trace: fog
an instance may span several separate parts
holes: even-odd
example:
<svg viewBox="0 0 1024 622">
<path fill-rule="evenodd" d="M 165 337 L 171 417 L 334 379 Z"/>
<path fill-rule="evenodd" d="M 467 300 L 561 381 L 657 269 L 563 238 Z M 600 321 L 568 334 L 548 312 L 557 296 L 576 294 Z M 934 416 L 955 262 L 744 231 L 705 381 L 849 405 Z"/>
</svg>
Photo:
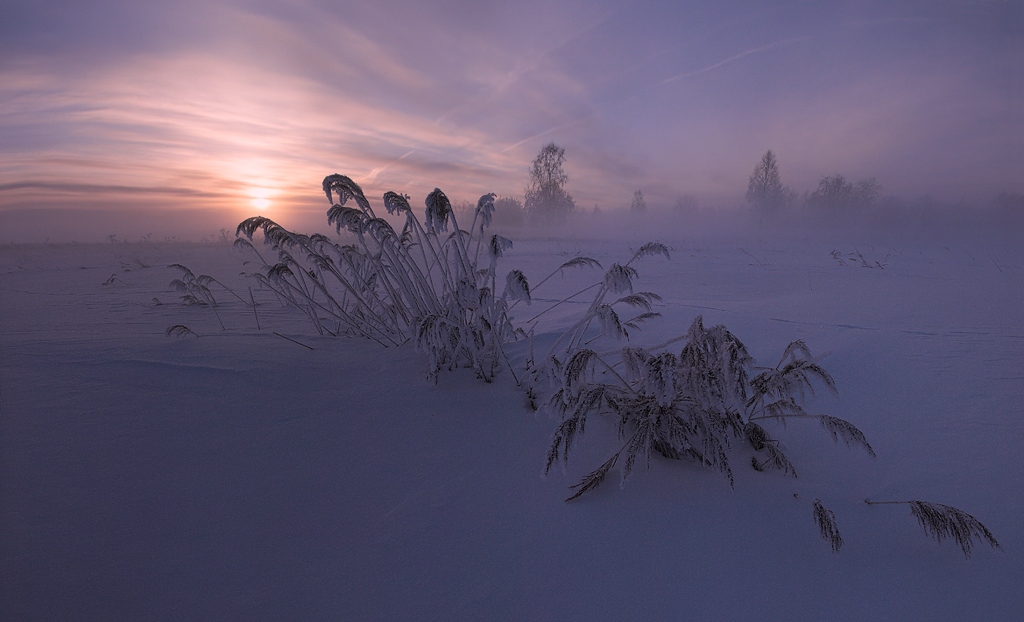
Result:
<svg viewBox="0 0 1024 622">
<path fill-rule="evenodd" d="M 808 236 L 855 238 L 878 241 L 915 240 L 948 241 L 1015 240 L 1024 232 L 1024 196 L 1003 194 L 993 200 L 971 204 L 961 201 L 945 203 L 929 197 L 904 200 L 884 196 L 873 205 L 845 211 L 833 211 L 798 205 L 767 213 L 738 202 L 730 206 L 701 207 L 685 210 L 674 208 L 649 208 L 640 214 L 627 209 L 578 215 L 564 231 L 563 235 L 588 236 L 605 239 L 624 238 L 673 239 L 683 237 L 789 239 Z"/>
<path fill-rule="evenodd" d="M 878 199 L 875 204 L 845 211 L 831 211 L 797 204 L 769 214 L 737 199 L 730 203 L 711 204 L 694 201 L 686 207 L 650 205 L 644 212 L 633 212 L 627 207 L 578 207 L 565 224 L 535 226 L 521 216 L 513 226 L 496 219 L 492 230 L 510 239 L 617 240 L 643 243 L 650 240 L 668 241 L 688 238 L 743 239 L 750 237 L 788 239 L 804 236 L 838 236 L 880 241 L 892 240 L 979 241 L 1015 240 L 1024 234 L 1024 196 L 1004 192 L 988 200 L 970 203 L 964 201 L 944 202 L 931 197 L 903 200 L 889 196 Z M 322 199 L 322 208 L 308 207 L 288 212 L 250 210 L 174 209 L 169 207 L 128 209 L 70 208 L 49 209 L 29 208 L 0 211 L 0 244 L 185 242 L 206 243 L 230 241 L 239 222 L 248 216 L 265 215 L 293 232 L 335 234 L 326 219 L 327 201 Z M 380 198 L 368 197 L 375 210 L 400 230 L 403 221 L 386 215 Z M 473 214 L 461 216 L 460 225 L 466 228 Z M 418 207 L 412 198 L 413 209 L 422 217 L 423 207 Z"/>
</svg>

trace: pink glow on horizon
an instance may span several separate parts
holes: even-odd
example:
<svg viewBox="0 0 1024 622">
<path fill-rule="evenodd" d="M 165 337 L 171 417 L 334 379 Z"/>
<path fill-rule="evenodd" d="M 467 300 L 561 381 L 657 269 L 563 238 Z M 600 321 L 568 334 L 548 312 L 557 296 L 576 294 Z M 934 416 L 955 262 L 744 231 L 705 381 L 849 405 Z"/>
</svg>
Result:
<svg viewBox="0 0 1024 622">
<path fill-rule="evenodd" d="M 612 3 L 526 7 L 496 4 L 459 13 L 397 2 L 375 9 L 362 7 L 336 13 L 301 2 L 277 13 L 214 3 L 150 17 L 143 9 L 125 8 L 160 45 L 92 37 L 63 49 L 31 48 L 31 27 L 24 52 L 13 42 L 0 63 L 0 210 L 104 205 L 126 209 L 266 210 L 279 215 L 323 210 L 320 180 L 329 173 L 344 173 L 360 183 L 372 201 L 388 189 L 409 193 L 415 205 L 436 186 L 456 200 L 473 200 L 487 192 L 521 197 L 531 158 L 549 140 L 566 147 L 569 190 L 581 206 L 621 207 L 641 187 L 650 204 L 668 206 L 681 194 L 694 194 L 710 204 L 740 204 L 752 165 L 768 147 L 778 154 L 785 182 L 799 192 L 812 189 L 822 175 L 840 172 L 852 178 L 877 177 L 888 192 L 909 197 L 928 193 L 985 199 L 1001 192 L 1021 192 L 1019 170 L 1024 169 L 1021 32 L 1000 29 L 1002 7 L 937 14 L 929 2 L 892 10 L 868 4 L 848 11 L 777 9 L 636 8 L 629 13 Z"/>
</svg>

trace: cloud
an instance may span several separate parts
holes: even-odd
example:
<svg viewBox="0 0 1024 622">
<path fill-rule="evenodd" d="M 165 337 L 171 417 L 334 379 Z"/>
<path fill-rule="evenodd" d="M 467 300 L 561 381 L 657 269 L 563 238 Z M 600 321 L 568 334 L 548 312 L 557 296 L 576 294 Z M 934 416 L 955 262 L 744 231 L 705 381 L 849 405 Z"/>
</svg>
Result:
<svg viewBox="0 0 1024 622">
<path fill-rule="evenodd" d="M 393 188 L 420 197 L 436 186 L 466 201 L 486 192 L 521 194 L 531 159 L 551 140 L 566 148 L 570 190 L 581 205 L 626 206 L 637 187 L 654 203 L 670 203 L 679 192 L 739 198 L 754 160 L 768 147 L 776 149 L 789 179 L 801 190 L 823 171 L 878 176 L 885 186 L 914 192 L 943 180 L 949 190 L 1012 184 L 1024 156 L 1007 139 L 1022 125 L 1013 84 L 1021 63 L 977 34 L 1001 11 L 974 12 L 968 29 L 922 5 L 837 7 L 809 3 L 757 12 L 757 4 L 620 7 L 613 3 L 484 3 L 384 1 L 349 5 L 298 1 L 286 3 L 201 3 L 145 9 L 145 3 L 91 2 L 21 8 L 4 28 L 0 52 L 0 210 L 15 205 L 59 205 L 143 197 L 146 202 L 223 208 L 247 206 L 249 187 L 272 191 L 280 209 L 320 205 L 319 182 L 326 174 L 340 172 L 358 180 L 371 198 Z"/>
<path fill-rule="evenodd" d="M 0 184 L 0 192 L 25 191 L 44 191 L 75 194 L 83 193 L 90 194 L 95 193 L 100 194 L 113 193 L 117 194 L 138 195 L 154 194 L 161 195 L 173 195 L 187 197 L 218 198 L 224 196 L 220 193 L 206 192 L 189 188 L 177 187 L 161 187 L 123 186 L 92 184 L 48 182 L 18 182 L 16 183 Z"/>
<path fill-rule="evenodd" d="M 765 52 L 783 46 L 791 45 L 796 43 L 813 39 L 813 36 L 803 36 L 777 41 L 772 43 L 747 50 L 703 68 L 696 70 L 676 75 L 661 81 L 662 85 L 671 83 L 684 78 L 691 77 L 705 73 L 734 62 L 751 55 Z"/>
</svg>

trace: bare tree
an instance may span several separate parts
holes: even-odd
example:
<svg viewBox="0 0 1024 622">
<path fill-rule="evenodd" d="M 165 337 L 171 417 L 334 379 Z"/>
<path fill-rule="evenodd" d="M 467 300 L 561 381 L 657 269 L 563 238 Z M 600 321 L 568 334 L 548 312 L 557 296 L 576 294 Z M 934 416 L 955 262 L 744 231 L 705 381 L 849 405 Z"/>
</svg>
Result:
<svg viewBox="0 0 1024 622">
<path fill-rule="evenodd" d="M 840 173 L 833 175 L 825 176 L 820 180 L 818 188 L 808 197 L 808 204 L 814 207 L 819 207 L 832 210 L 842 210 L 869 206 L 881 192 L 881 187 L 874 177 L 862 180 L 855 185 L 850 182 Z"/>
<path fill-rule="evenodd" d="M 525 203 L 524 208 L 530 221 L 535 224 L 556 224 L 564 222 L 575 209 L 573 197 L 564 189 L 568 178 L 564 170 L 565 150 L 554 143 L 546 144 L 532 163 L 530 170 L 530 183 L 525 192 Z"/>
<path fill-rule="evenodd" d="M 746 199 L 753 207 L 774 211 L 781 209 L 786 203 L 787 193 L 781 182 L 777 159 L 772 151 L 768 149 L 755 167 L 749 179 Z"/>
<path fill-rule="evenodd" d="M 881 192 L 882 187 L 873 176 L 859 181 L 854 191 L 855 198 L 859 204 L 866 207 L 871 205 Z"/>
</svg>

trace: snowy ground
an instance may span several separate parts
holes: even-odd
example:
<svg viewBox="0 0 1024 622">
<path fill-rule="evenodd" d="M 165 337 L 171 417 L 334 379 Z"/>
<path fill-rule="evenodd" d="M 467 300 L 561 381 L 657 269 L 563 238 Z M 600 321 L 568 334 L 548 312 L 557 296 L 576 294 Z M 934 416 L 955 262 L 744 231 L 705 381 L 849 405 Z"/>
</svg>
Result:
<svg viewBox="0 0 1024 622">
<path fill-rule="evenodd" d="M 778 429 L 801 478 L 739 468 L 734 489 L 720 476 L 683 463 L 655 459 L 620 488 L 613 482 L 568 505 L 568 488 L 612 451 L 613 431 L 591 423 L 566 472 L 540 477 L 554 421 L 530 411 L 507 373 L 488 386 L 461 370 L 428 384 L 423 359 L 412 347 L 386 351 L 369 342 L 319 337 L 300 317 L 263 296 L 257 329 L 253 310 L 224 292 L 221 328 L 210 308 L 181 307 L 168 287 L 174 262 L 217 277 L 248 297 L 240 263 L 227 246 L 142 244 L 0 246 L 0 608 L 6 619 L 485 620 L 1015 619 L 1024 614 L 1024 337 L 1024 248 L 1009 235 L 1002 243 L 979 236 L 964 242 L 764 234 L 736 239 L 720 235 L 669 239 L 674 258 L 641 262 L 639 287 L 662 294 L 661 314 L 638 338 L 648 344 L 684 332 L 696 314 L 729 327 L 761 362 L 772 364 L 791 339 L 804 339 L 837 380 L 840 395 L 815 398 L 814 408 L 850 420 L 864 431 L 879 457 L 836 445 L 816 424 Z M 969 562 L 953 543 L 926 539 L 905 506 L 866 506 L 863 499 L 923 499 L 961 507 L 988 525 L 1004 550 L 978 546 Z M 518 241 L 501 266 L 521 268 L 533 282 L 578 252 L 607 263 L 622 260 L 643 240 L 612 242 L 578 239 Z M 846 543 L 837 555 L 819 538 L 809 502 L 816 497 L 834 511 Z M 534 295 L 548 299 L 599 276 L 579 272 Z M 546 318 L 540 332 L 568 325 L 573 309 L 568 305 Z M 166 337 L 164 330 L 183 323 L 201 336 Z"/>
</svg>

